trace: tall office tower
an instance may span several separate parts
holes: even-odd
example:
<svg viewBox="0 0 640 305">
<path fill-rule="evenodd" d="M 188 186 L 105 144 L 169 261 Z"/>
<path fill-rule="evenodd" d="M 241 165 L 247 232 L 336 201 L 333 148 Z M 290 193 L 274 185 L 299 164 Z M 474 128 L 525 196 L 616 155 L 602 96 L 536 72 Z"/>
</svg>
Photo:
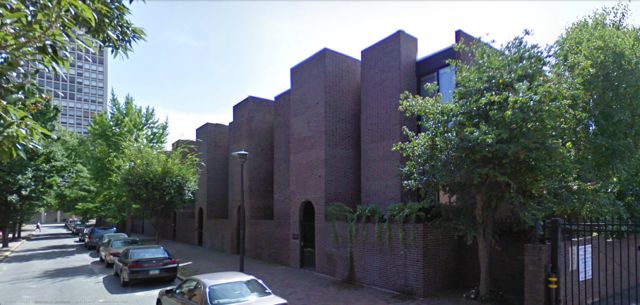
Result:
<svg viewBox="0 0 640 305">
<path fill-rule="evenodd" d="M 106 50 L 97 53 L 90 50 L 85 50 L 81 47 L 75 46 L 71 53 L 74 59 L 71 63 L 69 72 L 62 76 L 53 71 L 47 72 L 40 72 L 37 77 L 38 84 L 53 98 L 53 103 L 59 106 L 61 110 L 59 121 L 62 126 L 68 130 L 84 135 L 88 135 L 88 127 L 94 115 L 107 110 L 107 82 L 108 70 Z"/>
</svg>

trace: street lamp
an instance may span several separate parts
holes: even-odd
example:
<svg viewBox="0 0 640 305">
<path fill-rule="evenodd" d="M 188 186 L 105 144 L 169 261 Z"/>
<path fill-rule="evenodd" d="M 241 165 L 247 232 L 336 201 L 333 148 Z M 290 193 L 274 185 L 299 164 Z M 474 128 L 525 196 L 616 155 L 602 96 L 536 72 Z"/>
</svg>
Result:
<svg viewBox="0 0 640 305">
<path fill-rule="evenodd" d="M 245 215 L 244 192 L 244 164 L 247 160 L 249 153 L 246 151 L 243 150 L 232 153 L 232 155 L 237 157 L 240 162 L 240 178 L 241 182 L 240 184 L 241 194 L 241 198 L 239 216 L 239 248 L 239 271 L 244 272 L 245 241 L 245 227 L 246 229 L 245 220 Z"/>
</svg>

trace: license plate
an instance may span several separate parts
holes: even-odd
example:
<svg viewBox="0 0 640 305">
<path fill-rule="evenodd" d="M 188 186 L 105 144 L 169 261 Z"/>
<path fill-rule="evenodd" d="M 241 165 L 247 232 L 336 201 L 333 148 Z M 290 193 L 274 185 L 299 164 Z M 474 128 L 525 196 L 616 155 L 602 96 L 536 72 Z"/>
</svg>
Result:
<svg viewBox="0 0 640 305">
<path fill-rule="evenodd" d="M 159 274 L 159 270 L 150 270 L 149 273 L 151 275 L 155 275 Z"/>
</svg>

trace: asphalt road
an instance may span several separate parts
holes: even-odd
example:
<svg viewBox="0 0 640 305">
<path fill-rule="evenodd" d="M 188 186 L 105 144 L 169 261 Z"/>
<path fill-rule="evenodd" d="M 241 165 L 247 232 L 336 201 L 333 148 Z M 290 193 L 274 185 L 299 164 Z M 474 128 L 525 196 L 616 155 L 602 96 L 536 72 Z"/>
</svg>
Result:
<svg viewBox="0 0 640 305">
<path fill-rule="evenodd" d="M 70 235 L 63 225 L 44 225 L 41 233 L 36 233 L 33 239 L 24 243 L 10 256 L 0 263 L 0 305 L 47 304 L 63 305 L 68 304 L 80 305 L 87 304 L 111 304 L 154 305 L 158 291 L 175 285 L 175 283 L 160 282 L 138 283 L 131 287 L 121 288 L 117 278 L 113 276 L 111 268 L 105 268 L 103 263 L 99 261 L 94 251 L 86 250 L 81 243 L 77 243 L 77 238 Z"/>
</svg>

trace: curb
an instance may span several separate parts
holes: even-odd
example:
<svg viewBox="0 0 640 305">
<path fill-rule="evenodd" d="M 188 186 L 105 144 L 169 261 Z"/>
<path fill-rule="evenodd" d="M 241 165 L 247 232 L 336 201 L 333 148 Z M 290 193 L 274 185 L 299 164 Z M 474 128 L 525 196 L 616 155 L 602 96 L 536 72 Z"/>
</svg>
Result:
<svg viewBox="0 0 640 305">
<path fill-rule="evenodd" d="M 0 264 L 5 259 L 10 256 L 13 252 L 25 242 L 26 242 L 27 238 L 23 239 L 15 245 L 11 247 L 6 251 L 2 254 L 0 254 Z"/>
</svg>

